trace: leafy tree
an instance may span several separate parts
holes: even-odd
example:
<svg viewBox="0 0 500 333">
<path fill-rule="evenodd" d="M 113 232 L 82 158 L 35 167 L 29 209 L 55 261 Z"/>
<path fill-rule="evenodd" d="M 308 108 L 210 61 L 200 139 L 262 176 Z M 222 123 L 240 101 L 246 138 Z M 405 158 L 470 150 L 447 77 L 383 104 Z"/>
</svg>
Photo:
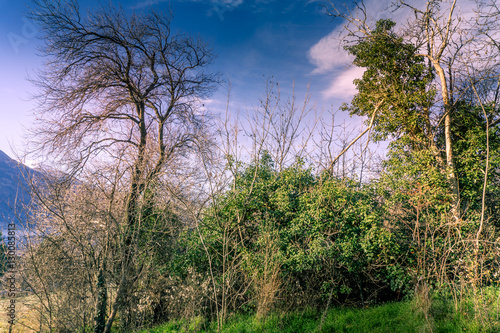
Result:
<svg viewBox="0 0 500 333">
<path fill-rule="evenodd" d="M 439 0 L 429 0 L 421 7 L 414 6 L 406 1 L 402 0 L 393 4 L 396 13 L 401 8 L 410 9 L 414 14 L 396 36 L 403 38 L 403 42 L 397 42 L 403 51 L 395 50 L 389 45 L 394 45 L 393 40 L 384 39 L 392 55 L 388 58 L 396 60 L 395 53 L 408 56 L 406 63 L 411 62 L 416 58 L 423 66 L 423 60 L 427 61 L 428 69 L 419 69 L 411 65 L 405 69 L 416 68 L 417 72 L 410 70 L 406 73 L 410 79 L 414 74 L 423 75 L 419 81 L 412 81 L 413 89 L 408 90 L 409 96 L 424 98 L 413 101 L 422 108 L 420 113 L 407 113 L 408 119 L 398 118 L 388 129 L 397 135 L 401 133 L 400 123 L 407 127 L 405 132 L 413 135 L 423 132 L 424 141 L 418 145 L 428 147 L 441 165 L 442 172 L 446 174 L 454 200 L 451 210 L 454 219 L 457 223 L 461 220 L 459 182 L 455 165 L 454 144 L 451 131 L 454 121 L 454 108 L 467 90 L 472 91 L 472 87 L 488 87 L 480 95 L 494 97 L 494 103 L 498 104 L 498 87 L 490 84 L 498 71 L 498 44 L 494 32 L 497 26 L 495 16 L 498 12 L 498 7 L 489 3 L 478 4 L 476 15 L 470 19 L 458 12 L 458 1 L 453 1 L 446 4 Z M 370 40 L 379 36 L 381 31 L 387 31 L 394 25 L 387 20 L 379 21 L 374 30 L 370 23 L 370 14 L 361 0 L 353 10 L 347 9 L 346 13 L 334 5 L 329 12 L 333 17 L 339 17 L 346 20 L 346 40 L 349 44 L 347 48 L 359 53 L 355 45 L 370 45 Z M 404 95 L 395 95 L 393 100 L 384 102 L 393 103 L 397 110 L 401 100 L 405 105 L 408 100 Z M 418 86 L 421 82 L 428 92 L 438 91 L 441 93 L 426 96 L 422 88 Z M 377 110 L 376 96 L 372 96 L 372 109 Z M 386 85 L 372 86 L 378 94 Z M 385 79 L 372 71 L 372 75 L 382 83 Z M 439 147 L 436 139 L 441 132 L 442 140 Z M 400 76 L 399 87 L 405 83 L 404 76 Z M 385 61 L 381 59 L 370 58 L 372 62 Z M 389 60 L 387 67 L 397 71 L 397 66 L 392 68 Z M 484 49 L 484 57 L 476 51 Z M 387 36 L 395 37 L 394 33 Z M 382 50 L 379 55 L 385 55 Z M 385 72 L 390 77 L 391 73 Z M 435 76 L 435 81 L 431 80 Z"/>
<path fill-rule="evenodd" d="M 486 161 L 486 146 L 487 148 L 486 121 L 492 120 L 486 120 L 483 113 L 477 109 L 481 108 L 473 103 L 465 102 L 458 103 L 455 109 L 454 117 L 455 121 L 451 129 L 453 141 L 455 142 L 455 149 L 457 158 L 456 164 L 459 181 L 462 207 L 463 212 L 469 216 L 478 215 L 481 211 L 483 183 L 484 173 Z M 500 226 L 498 211 L 499 204 L 498 200 L 499 196 L 500 162 L 500 129 L 498 124 L 489 127 L 489 173 L 488 171 L 489 180 L 487 184 L 486 195 L 488 211 L 488 217 L 493 225 Z M 488 119 L 492 119 L 496 111 L 494 105 L 487 105 L 485 109 L 487 113 Z"/>
<path fill-rule="evenodd" d="M 443 258 L 451 258 L 446 253 L 450 245 L 451 237 L 457 235 L 450 233 L 447 227 L 447 222 L 453 201 L 450 194 L 448 181 L 439 164 L 429 150 L 414 150 L 411 139 L 407 138 L 395 141 L 390 144 L 390 149 L 387 160 L 383 162 L 383 168 L 377 186 L 380 192 L 380 199 L 385 209 L 384 217 L 385 223 L 397 241 L 400 247 L 406 251 L 406 255 L 397 261 L 406 269 L 406 276 L 408 280 L 408 286 L 414 286 L 423 281 L 435 284 L 439 277 L 442 283 L 442 273 L 448 269 L 456 266 L 456 262 L 446 266 Z"/>
<path fill-rule="evenodd" d="M 433 75 L 423 61 L 422 57 L 417 57 L 417 48 L 412 44 L 405 41 L 391 29 L 396 25 L 392 20 L 381 20 L 376 23 L 376 28 L 368 35 L 353 45 L 347 46 L 346 50 L 355 57 L 353 63 L 357 66 L 366 68 L 362 78 L 354 81 L 358 91 L 350 105 L 343 106 L 352 114 L 372 116 L 373 112 L 377 112 L 373 125 L 376 139 L 398 138 L 402 136 L 407 136 L 414 140 L 416 145 L 429 146 L 433 144 L 433 129 L 431 125 L 430 112 L 434 97 L 435 91 L 432 86 Z"/>
</svg>

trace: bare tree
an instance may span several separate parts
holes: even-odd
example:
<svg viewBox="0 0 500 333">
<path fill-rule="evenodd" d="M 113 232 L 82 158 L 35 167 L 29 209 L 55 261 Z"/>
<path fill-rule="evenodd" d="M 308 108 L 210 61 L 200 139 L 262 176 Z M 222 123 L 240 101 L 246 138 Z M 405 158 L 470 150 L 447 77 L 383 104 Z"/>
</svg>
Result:
<svg viewBox="0 0 500 333">
<path fill-rule="evenodd" d="M 311 103 L 311 97 L 308 89 L 302 103 L 297 103 L 294 85 L 292 88 L 292 93 L 290 97 L 285 100 L 283 100 L 279 83 L 272 78 L 266 79 L 266 90 L 265 95 L 260 101 L 259 106 L 250 112 L 251 116 L 248 120 L 247 130 L 244 131 L 252 140 L 252 158 L 259 159 L 264 150 L 270 154 L 279 172 L 294 162 L 298 158 L 304 158 L 309 152 L 309 143 L 312 138 L 319 120 L 315 103 Z"/>
<path fill-rule="evenodd" d="M 35 330 L 58 330 L 77 331 L 93 325 L 94 309 L 96 316 L 106 314 L 106 300 L 108 293 L 106 281 L 108 276 L 106 267 L 112 268 L 115 260 L 111 255 L 117 248 L 116 242 L 119 238 L 120 228 L 116 222 L 122 214 L 119 206 L 113 205 L 113 201 L 123 201 L 119 197 L 123 191 L 117 190 L 121 183 L 117 178 L 112 188 L 105 183 L 112 177 L 121 177 L 103 166 L 90 179 L 80 174 L 81 185 L 73 185 L 62 178 L 45 170 L 46 179 L 37 179 L 43 183 L 34 193 L 36 205 L 29 216 L 36 224 L 27 227 L 28 232 L 23 259 L 24 263 L 22 273 L 25 282 L 33 292 L 37 302 L 30 311 L 38 314 L 39 323 Z"/>
<path fill-rule="evenodd" d="M 214 89 L 219 77 L 205 69 L 215 59 L 212 51 L 205 43 L 181 34 L 175 34 L 170 30 L 171 16 L 152 12 L 143 14 L 128 14 L 120 9 L 104 7 L 90 14 L 81 14 L 77 1 L 55 1 L 35 0 L 30 16 L 40 27 L 40 37 L 44 42 L 40 52 L 47 58 L 46 65 L 32 81 L 40 89 L 36 97 L 40 104 L 35 114 L 39 122 L 33 131 L 33 153 L 43 156 L 48 156 L 61 166 L 70 177 L 76 177 L 89 161 L 97 157 L 122 166 L 124 186 L 119 189 L 124 192 L 123 214 L 116 222 L 120 225 L 119 250 L 115 259 L 120 261 L 121 272 L 109 317 L 105 326 L 95 330 L 109 332 L 117 313 L 126 307 L 129 293 L 144 268 L 136 262 L 135 245 L 140 231 L 147 200 L 146 194 L 153 186 L 167 164 L 177 156 L 184 156 L 188 149 L 198 146 L 198 139 L 206 136 L 201 134 L 205 129 L 204 123 L 207 118 L 196 108 L 196 102 Z"/>
</svg>

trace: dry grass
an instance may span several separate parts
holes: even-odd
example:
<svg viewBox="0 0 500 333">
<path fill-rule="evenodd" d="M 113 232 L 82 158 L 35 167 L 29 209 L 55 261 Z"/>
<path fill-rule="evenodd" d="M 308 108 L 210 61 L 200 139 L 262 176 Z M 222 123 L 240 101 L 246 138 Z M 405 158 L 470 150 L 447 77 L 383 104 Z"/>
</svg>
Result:
<svg viewBox="0 0 500 333">
<path fill-rule="evenodd" d="M 16 310 L 16 320 L 14 325 L 12 328 L 12 333 L 20 333 L 37 332 L 36 328 L 38 324 L 37 312 L 33 312 L 33 305 L 38 302 L 35 296 L 31 295 L 29 296 L 24 296 L 15 298 Z M 7 314 L 5 310 L 11 300 L 8 298 L 0 298 L 0 307 L 1 311 L 0 318 L 0 332 L 9 332 L 9 326 Z"/>
</svg>

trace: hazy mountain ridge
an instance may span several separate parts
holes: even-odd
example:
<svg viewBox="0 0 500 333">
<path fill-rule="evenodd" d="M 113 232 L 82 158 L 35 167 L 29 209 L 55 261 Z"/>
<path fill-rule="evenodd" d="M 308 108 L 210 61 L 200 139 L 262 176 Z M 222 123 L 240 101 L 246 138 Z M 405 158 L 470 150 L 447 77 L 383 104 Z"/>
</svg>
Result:
<svg viewBox="0 0 500 333">
<path fill-rule="evenodd" d="M 12 221 L 25 223 L 25 216 L 23 213 L 21 208 L 30 201 L 29 189 L 26 179 L 30 176 L 36 175 L 37 172 L 31 169 L 25 165 L 16 161 L 0 150 L 0 229 L 4 230 L 7 229 L 7 224 Z"/>
</svg>

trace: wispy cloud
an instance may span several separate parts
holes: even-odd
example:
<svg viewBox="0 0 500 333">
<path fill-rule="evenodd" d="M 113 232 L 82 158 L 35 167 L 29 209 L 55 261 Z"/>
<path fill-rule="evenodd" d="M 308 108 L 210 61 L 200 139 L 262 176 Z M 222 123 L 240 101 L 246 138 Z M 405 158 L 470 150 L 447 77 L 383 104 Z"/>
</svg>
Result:
<svg viewBox="0 0 500 333">
<path fill-rule="evenodd" d="M 144 1 L 140 1 L 133 6 L 131 7 L 136 9 L 141 8 L 152 6 L 157 4 L 165 2 L 169 2 L 169 0 L 142 0 Z"/>
<path fill-rule="evenodd" d="M 309 61 L 316 67 L 313 72 L 313 74 L 323 74 L 338 69 L 352 63 L 353 57 L 348 54 L 343 48 L 341 42 L 345 37 L 344 25 L 348 22 L 344 21 L 342 22 L 337 22 L 338 24 L 330 33 L 318 41 L 315 45 L 311 47 L 308 53 Z M 374 22 L 384 17 L 391 16 L 385 2 L 376 0 L 367 0 L 365 3 L 367 13 L 372 13 L 372 18 L 367 23 Z M 398 18 L 392 18 L 403 23 L 407 16 L 404 17 L 398 16 Z"/>
<path fill-rule="evenodd" d="M 225 20 L 224 19 L 224 14 L 229 11 L 231 11 L 238 7 L 242 4 L 244 0 L 211 0 L 212 5 L 212 9 L 208 12 L 210 16 L 214 13 L 218 16 L 221 21 Z M 197 1 L 195 0 L 190 0 L 193 1 Z"/>
<path fill-rule="evenodd" d="M 316 67 L 313 72 L 315 74 L 323 74 L 331 71 L 341 66 L 344 66 L 352 62 L 353 58 L 343 49 L 340 43 L 342 28 L 341 26 L 333 30 L 331 33 L 324 37 L 308 51 L 308 57 L 310 62 Z"/>
<path fill-rule="evenodd" d="M 179 0 L 182 2 L 195 2 L 206 3 L 214 5 L 216 7 L 224 8 L 228 9 L 235 8 L 243 4 L 244 0 Z M 142 0 L 135 5 L 134 8 L 141 8 L 150 6 L 165 2 L 171 2 L 171 0 Z"/>
<path fill-rule="evenodd" d="M 361 78 L 365 70 L 364 68 L 356 67 L 352 67 L 342 72 L 334 78 L 329 87 L 322 92 L 324 99 L 336 98 L 343 99 L 355 95 L 357 91 L 353 81 L 358 78 Z"/>
<path fill-rule="evenodd" d="M 336 75 L 329 87 L 322 92 L 325 98 L 345 98 L 354 95 L 356 92 L 353 80 L 362 76 L 364 69 L 349 66 L 354 58 L 343 49 L 341 42 L 345 35 L 344 26 L 347 22 L 336 22 L 339 24 L 329 34 L 322 38 L 308 50 L 308 58 L 310 63 L 315 67 L 311 74 L 325 74 Z M 412 13 L 410 10 L 400 10 L 396 14 L 389 9 L 386 2 L 375 0 L 365 0 L 366 12 L 370 14 L 371 19 L 366 23 L 373 25 L 378 20 L 384 18 L 391 18 L 396 22 L 398 27 L 402 27 Z M 418 7 L 426 0 L 416 0 L 413 5 Z"/>
<path fill-rule="evenodd" d="M 211 0 L 211 2 L 218 5 L 232 7 L 236 7 L 242 4 L 243 2 L 243 0 Z"/>
</svg>

